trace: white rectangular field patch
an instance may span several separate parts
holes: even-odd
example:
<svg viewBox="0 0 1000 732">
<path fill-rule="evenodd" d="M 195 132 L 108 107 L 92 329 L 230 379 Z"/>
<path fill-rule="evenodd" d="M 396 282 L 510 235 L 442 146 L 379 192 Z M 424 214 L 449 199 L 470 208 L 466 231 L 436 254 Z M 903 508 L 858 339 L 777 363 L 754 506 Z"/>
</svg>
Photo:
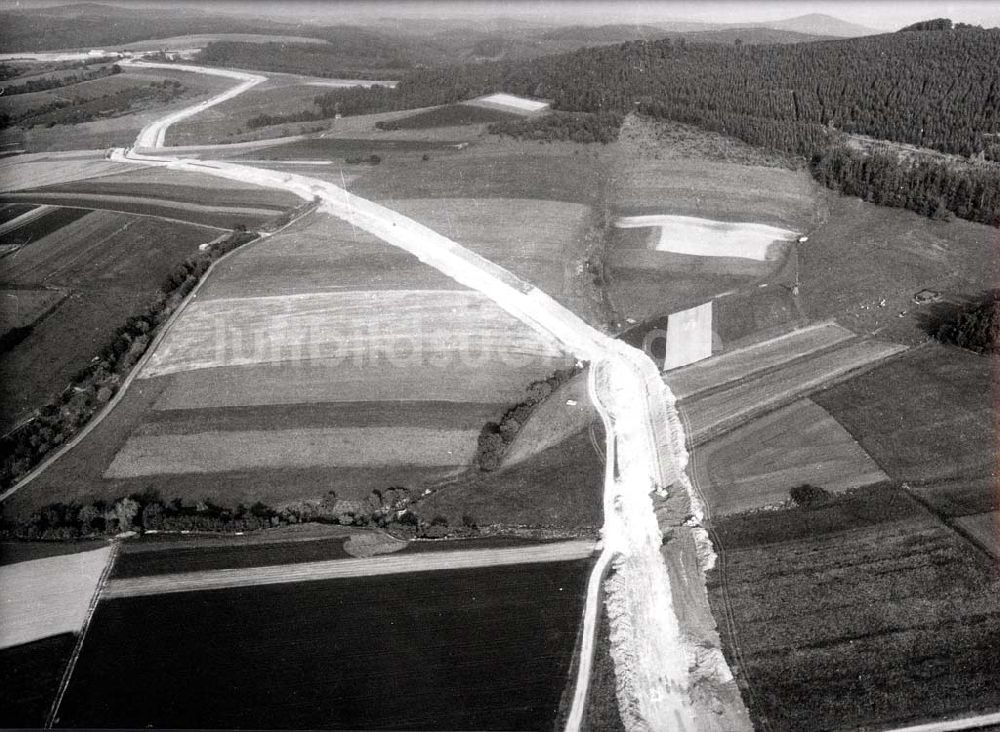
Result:
<svg viewBox="0 0 1000 732">
<path fill-rule="evenodd" d="M 663 370 L 667 371 L 712 357 L 712 301 L 705 304 L 669 315 L 666 333 L 666 346 Z"/>
<path fill-rule="evenodd" d="M 618 218 L 614 225 L 619 228 L 659 228 L 660 233 L 655 245 L 655 250 L 689 255 L 715 257 L 733 257 L 764 261 L 768 259 L 768 251 L 775 242 L 793 240 L 796 236 L 795 232 L 781 228 L 762 224 L 725 222 L 686 216 L 660 215 L 643 215 Z"/>
<path fill-rule="evenodd" d="M 26 561 L 0 567 L 0 587 L 4 588 L 0 602 L 0 649 L 12 647 L 66 632 L 78 633 L 83 626 L 90 603 L 111 553 L 111 546 L 106 546 L 96 550 Z"/>
<path fill-rule="evenodd" d="M 497 93 L 477 98 L 472 102 L 478 104 L 482 104 L 515 112 L 524 113 L 533 113 L 541 111 L 549 107 L 549 103 L 525 98 L 505 93 Z"/>
</svg>

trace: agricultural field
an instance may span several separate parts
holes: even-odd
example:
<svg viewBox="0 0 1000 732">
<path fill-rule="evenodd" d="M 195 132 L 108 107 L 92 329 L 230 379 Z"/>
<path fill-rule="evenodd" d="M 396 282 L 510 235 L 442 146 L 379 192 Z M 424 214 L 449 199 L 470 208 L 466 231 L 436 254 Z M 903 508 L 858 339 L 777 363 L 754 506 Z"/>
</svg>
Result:
<svg viewBox="0 0 1000 732">
<path fill-rule="evenodd" d="M 987 552 L 996 559 L 1000 560 L 1000 511 L 989 512 L 959 517 L 954 520 L 954 524 L 964 531 Z"/>
<path fill-rule="evenodd" d="M 408 129 L 424 129 L 453 126 L 476 125 L 519 119 L 523 116 L 519 113 L 502 109 L 471 104 L 452 104 L 439 107 L 395 120 L 380 123 L 379 129 L 392 131 Z"/>
<path fill-rule="evenodd" d="M 998 635 L 997 578 L 990 559 L 895 486 L 853 491 L 819 506 L 729 517 L 713 521 L 713 537 L 721 556 L 718 568 L 711 573 L 709 591 L 716 617 L 730 619 L 721 624 L 726 652 L 757 725 L 775 730 L 832 729 L 921 722 L 1000 707 L 1000 692 L 996 687 L 1000 642 Z"/>
<path fill-rule="evenodd" d="M 813 399 L 830 412 L 893 479 L 917 483 L 927 483 L 961 476 L 967 478 L 996 474 L 996 444 L 994 434 L 994 408 L 990 398 L 991 358 L 931 342 L 867 373 L 816 394 Z"/>
<path fill-rule="evenodd" d="M 841 326 L 829 323 L 822 323 L 800 329 L 738 349 L 732 350 L 707 360 L 674 371 L 665 378 L 675 397 L 685 399 L 767 370 L 822 351 L 854 338 L 854 334 Z"/>
<path fill-rule="evenodd" d="M 89 179 L 108 174 L 127 171 L 133 168 L 132 164 L 106 161 L 103 152 L 97 153 L 55 155 L 33 154 L 16 155 L 0 159 L 0 192 L 9 192 L 58 184 L 70 181 Z"/>
<path fill-rule="evenodd" d="M 745 512 L 789 502 L 791 489 L 807 483 L 833 493 L 889 480 L 886 475 L 855 441 L 853 437 L 820 407 L 807 398 L 742 425 L 731 432 L 697 448 L 693 460 L 694 478 L 711 516 Z"/>
<path fill-rule="evenodd" d="M 10 226 L 0 236 L 0 245 L 4 250 L 5 254 L 45 237 L 72 223 L 86 214 L 85 210 L 52 206 L 40 206 L 31 208 L 39 213 L 26 219 L 12 221 Z"/>
<path fill-rule="evenodd" d="M 0 682 L 4 691 L 4 703 L 0 708 L 0 728 L 40 728 L 44 726 L 50 707 L 58 691 L 66 665 L 77 643 L 77 636 L 72 633 L 63 633 L 32 642 L 0 650 Z"/>
<path fill-rule="evenodd" d="M 200 244 L 217 238 L 219 232 L 189 225 L 104 211 L 57 210 L 51 217 L 67 211 L 73 220 L 6 256 L 0 283 L 5 308 L 14 303 L 21 309 L 21 293 L 27 294 L 27 307 L 40 315 L 48 310 L 48 315 L 30 324 L 32 330 L 13 348 L 0 355 L 0 403 L 4 404 L 2 425 L 8 427 L 63 390 L 78 371 L 88 364 L 120 324 L 151 302 L 172 268 L 196 251 Z"/>
<path fill-rule="evenodd" d="M 439 516 L 446 517 L 449 526 L 461 526 L 466 515 L 479 526 L 522 527 L 568 531 L 593 535 L 603 524 L 603 502 L 604 440 L 603 429 L 598 426 L 594 432 L 588 426 L 536 454 L 491 473 L 468 473 L 450 481 L 415 505 L 414 510 L 422 519 L 430 521 Z"/>
<path fill-rule="evenodd" d="M 857 370 L 869 369 L 883 360 L 904 350 L 903 346 L 877 340 L 860 340 L 847 343 L 839 348 L 820 352 L 808 358 L 795 360 L 775 370 L 765 372 L 755 378 L 734 382 L 723 389 L 712 391 L 699 397 L 681 401 L 679 409 L 689 444 L 697 444 L 736 426 L 748 419 L 793 401 Z M 835 410 L 824 401 L 817 401 L 836 416 Z M 869 450 L 877 462 L 879 458 Z"/>
<path fill-rule="evenodd" d="M 535 100 L 504 93 L 496 93 L 472 99 L 468 104 L 475 105 L 521 115 L 527 115 L 536 114 L 545 110 L 549 107 L 549 102 Z"/>
<path fill-rule="evenodd" d="M 323 581 L 107 600 L 99 605 L 60 712 L 60 726 L 324 728 L 385 727 L 435 729 L 539 729 L 552 725 L 567 679 L 590 561 L 578 561 Z M 406 689 L 406 694 L 382 693 L 387 689 Z"/>
<path fill-rule="evenodd" d="M 365 500 L 374 488 L 407 487 L 418 493 L 466 471 L 473 462 L 481 428 L 523 399 L 527 385 L 573 363 L 553 341 L 533 331 L 477 293 L 464 290 L 404 252 L 379 243 L 322 213 L 313 213 L 292 225 L 287 231 L 254 244 L 222 263 L 149 359 L 133 388 L 91 435 L 6 504 L 17 515 L 42 501 L 111 498 L 149 489 L 190 502 L 209 498 L 224 505 L 262 501 L 272 506 L 324 497 L 332 489 L 344 500 Z M 596 472 L 597 485 L 573 485 L 572 492 L 592 493 L 594 503 L 562 514 L 599 511 L 601 471 Z"/>
<path fill-rule="evenodd" d="M 83 626 L 91 600 L 112 554 L 110 545 L 88 551 L 47 557 L 0 566 L 0 581 L 4 588 L 5 599 L 0 612 L 0 649 L 6 649 L 64 633 L 78 633 Z"/>
<path fill-rule="evenodd" d="M 600 238 L 599 225 L 588 207 L 581 204 L 531 199 L 469 198 L 393 199 L 390 207 L 459 243 L 538 287 L 592 323 L 603 323 L 601 293 L 583 269 L 588 245 L 596 246 Z"/>
<path fill-rule="evenodd" d="M 258 85 L 249 91 L 171 127 L 166 138 L 167 145 L 172 146 L 180 145 L 221 143 L 235 139 L 242 139 L 242 133 L 252 132 L 247 122 L 263 114 L 287 114 L 295 112 L 319 113 L 319 109 L 314 103 L 315 98 L 327 90 L 312 83 L 296 83 L 271 79 Z M 306 125 L 324 124 L 324 122 L 307 122 Z"/>
</svg>

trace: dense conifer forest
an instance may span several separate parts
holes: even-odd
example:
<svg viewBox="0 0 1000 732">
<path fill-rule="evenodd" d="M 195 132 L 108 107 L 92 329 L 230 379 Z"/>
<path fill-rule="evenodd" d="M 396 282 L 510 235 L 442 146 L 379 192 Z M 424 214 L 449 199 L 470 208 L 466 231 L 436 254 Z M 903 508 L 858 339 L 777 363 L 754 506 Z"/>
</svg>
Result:
<svg viewBox="0 0 1000 732">
<path fill-rule="evenodd" d="M 686 43 L 682 40 L 640 41 L 589 49 L 523 62 L 501 62 L 418 69 L 407 75 L 396 89 L 352 89 L 329 92 L 316 100 L 326 113 L 355 114 L 449 103 L 499 90 L 551 100 L 556 110 L 607 114 L 601 117 L 609 122 L 630 111 L 692 123 L 742 139 L 748 143 L 798 154 L 810 160 L 819 180 L 832 187 L 886 205 L 906 207 L 928 215 L 953 215 L 995 225 L 1000 221 L 1000 105 L 1000 29 L 964 28 L 916 31 L 826 42 L 769 46 L 734 46 Z M 854 133 L 940 151 L 957 157 L 933 159 L 874 158 L 843 146 L 843 133 Z"/>
</svg>

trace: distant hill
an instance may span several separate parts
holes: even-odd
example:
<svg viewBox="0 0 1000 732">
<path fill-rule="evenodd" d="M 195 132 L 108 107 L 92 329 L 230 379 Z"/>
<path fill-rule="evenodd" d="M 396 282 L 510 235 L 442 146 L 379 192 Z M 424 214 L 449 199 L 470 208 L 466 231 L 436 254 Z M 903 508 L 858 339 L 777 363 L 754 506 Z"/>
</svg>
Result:
<svg viewBox="0 0 1000 732">
<path fill-rule="evenodd" d="M 651 25 L 638 25 L 616 24 L 614 25 L 588 26 L 579 25 L 555 28 L 537 35 L 537 39 L 549 41 L 577 41 L 587 44 L 601 44 L 662 38 L 669 34 L 662 27 Z"/>
<path fill-rule="evenodd" d="M 780 21 L 752 24 L 755 26 L 819 36 L 828 36 L 846 38 L 874 35 L 882 32 L 864 26 L 844 21 L 832 16 L 821 14 L 809 14 Z"/>
</svg>

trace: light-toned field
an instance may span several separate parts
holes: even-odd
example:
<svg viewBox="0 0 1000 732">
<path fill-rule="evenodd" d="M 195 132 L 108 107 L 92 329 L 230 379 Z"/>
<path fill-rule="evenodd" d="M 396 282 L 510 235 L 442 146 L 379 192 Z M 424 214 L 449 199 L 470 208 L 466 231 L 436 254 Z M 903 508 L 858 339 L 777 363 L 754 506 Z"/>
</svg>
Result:
<svg viewBox="0 0 1000 732">
<path fill-rule="evenodd" d="M 817 205 L 816 185 L 805 172 L 795 172 L 779 168 L 759 167 L 720 162 L 683 159 L 650 160 L 626 158 L 622 160 L 613 184 L 613 198 L 620 215 L 671 214 L 735 222 L 748 221 L 797 230 L 809 230 Z"/>
<path fill-rule="evenodd" d="M 718 515 L 747 511 L 787 502 L 791 488 L 807 483 L 836 493 L 889 479 L 846 430 L 823 409 L 808 399 L 803 399 L 742 426 L 730 433 L 697 448 L 693 462 L 698 487 L 704 496 L 711 514 Z"/>
<path fill-rule="evenodd" d="M 660 230 L 653 248 L 658 251 L 709 257 L 735 257 L 764 261 L 769 259 L 775 242 L 789 240 L 795 237 L 795 233 L 787 229 L 759 224 L 726 222 L 687 216 L 656 215 L 623 216 L 613 223 L 618 228 L 651 228 Z"/>
<path fill-rule="evenodd" d="M 1000 561 L 1000 512 L 994 511 L 955 518 L 954 522 L 975 540 L 981 547 Z"/>
<path fill-rule="evenodd" d="M 600 318 L 596 305 L 600 296 L 584 263 L 594 239 L 587 237 L 594 220 L 586 205 L 548 200 L 492 198 L 435 198 L 385 201 L 385 205 L 437 231 L 540 288 L 587 319 L 594 321 Z"/>
<path fill-rule="evenodd" d="M 548 108 L 550 103 L 517 96 L 505 93 L 496 93 L 477 98 L 467 103 L 489 107 L 511 112 L 526 114 L 532 114 L 540 112 Z"/>
<path fill-rule="evenodd" d="M 33 155 L 29 154 L 0 159 L 0 191 L 13 191 L 47 186 L 72 181 L 92 178 L 133 169 L 129 163 L 117 163 L 104 160 L 102 155 L 95 155 L 90 159 L 53 159 L 45 155 Z"/>
<path fill-rule="evenodd" d="M 796 330 L 784 335 L 729 352 L 675 371 L 664 377 L 676 398 L 683 399 L 699 393 L 786 363 L 853 338 L 855 334 L 841 326 L 830 323 L 823 323 Z"/>
<path fill-rule="evenodd" d="M 734 382 L 731 386 L 699 398 L 689 399 L 680 403 L 679 407 L 689 441 L 699 442 L 757 414 L 793 400 L 827 383 L 863 367 L 869 367 L 890 356 L 904 350 L 905 346 L 876 340 L 860 340 L 810 358 L 801 359 L 752 379 Z"/>
<path fill-rule="evenodd" d="M 273 362 L 324 359 L 342 359 L 359 363 L 378 354 L 400 365 L 419 365 L 446 346 L 461 358 L 515 363 L 556 357 L 563 353 L 555 340 L 531 330 L 482 295 L 470 291 L 380 290 L 195 301 L 190 305 L 146 365 L 142 377 L 224 366 L 239 366 Z"/>
<path fill-rule="evenodd" d="M 65 296 L 65 292 L 55 289 L 15 289 L 13 290 L 0 290 L 0 333 L 13 328 L 22 327 L 32 324 L 43 314 L 49 310 Z"/>
<path fill-rule="evenodd" d="M 666 332 L 665 354 L 662 370 L 667 371 L 691 364 L 712 357 L 712 333 L 713 315 L 712 302 L 710 301 L 696 307 L 669 314 Z"/>
<path fill-rule="evenodd" d="M 408 554 L 383 555 L 360 559 L 344 559 L 247 569 L 217 570 L 169 575 L 160 575 L 114 580 L 109 583 L 103 597 L 108 599 L 258 585 L 266 585 L 354 577 L 512 565 L 579 560 L 591 556 L 594 550 L 593 541 L 576 540 L 512 548 L 448 551 Z"/>
<path fill-rule="evenodd" d="M 288 467 L 302 468 L 321 467 L 375 467 L 405 464 L 427 466 L 463 466 L 470 463 L 475 453 L 479 430 L 384 426 L 368 428 L 330 428 L 209 432 L 191 435 L 132 436 L 106 471 L 106 478 L 130 478 L 147 475 L 218 472 Z"/>
<path fill-rule="evenodd" d="M 62 633 L 79 631 L 85 621 L 89 605 L 112 552 L 111 546 L 96 550 L 27 561 L 0 567 L 0 585 L 3 589 L 3 597 L 0 601 L 0 648 L 8 648 Z"/>
<path fill-rule="evenodd" d="M 431 289 L 435 290 L 462 289 L 454 280 L 421 263 L 410 254 L 379 240 L 373 236 L 327 214 L 317 211 L 303 218 L 281 232 L 241 251 L 240 255 L 222 262 L 199 293 L 200 300 L 244 296 L 249 293 L 260 296 L 286 295 L 351 290 Z"/>
</svg>

